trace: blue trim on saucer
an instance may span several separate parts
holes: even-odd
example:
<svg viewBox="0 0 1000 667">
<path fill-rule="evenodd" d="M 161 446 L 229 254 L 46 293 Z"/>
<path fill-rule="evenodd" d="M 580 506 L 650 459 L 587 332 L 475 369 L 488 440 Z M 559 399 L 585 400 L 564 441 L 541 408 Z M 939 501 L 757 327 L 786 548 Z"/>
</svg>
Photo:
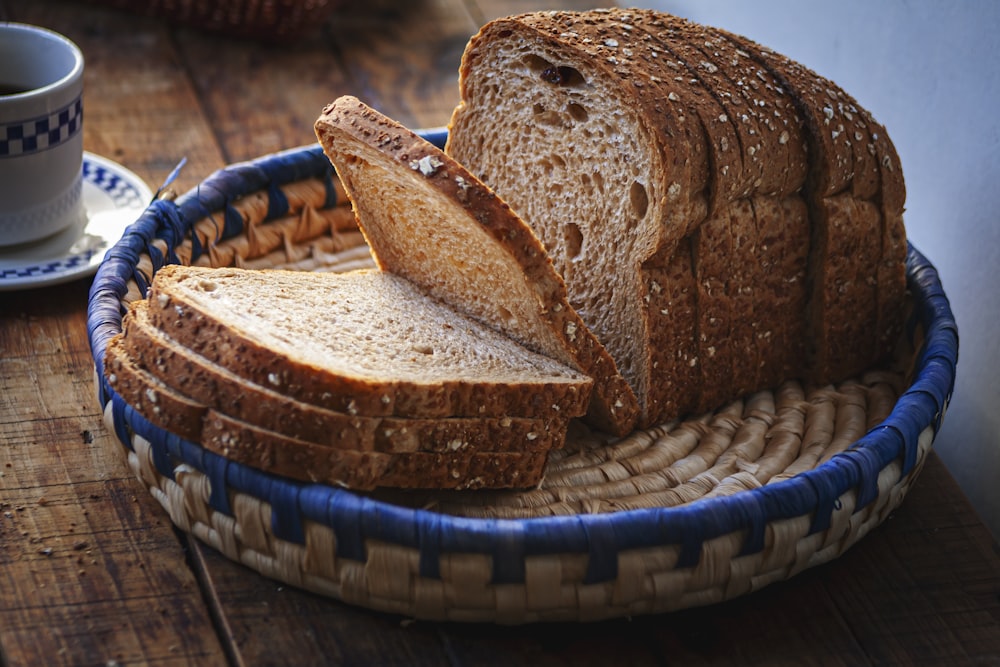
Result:
<svg viewBox="0 0 1000 667">
<path fill-rule="evenodd" d="M 144 194 L 136 185 L 115 170 L 84 154 L 82 168 L 82 179 L 84 183 L 89 183 L 111 198 L 116 209 L 131 208 L 140 209 L 144 202 Z M 21 265 L 7 269 L 0 268 L 0 286 L 6 280 L 21 280 L 29 278 L 42 278 L 75 271 L 90 264 L 97 254 L 105 250 L 105 245 L 87 247 L 78 253 L 67 255 L 45 262 Z"/>
</svg>

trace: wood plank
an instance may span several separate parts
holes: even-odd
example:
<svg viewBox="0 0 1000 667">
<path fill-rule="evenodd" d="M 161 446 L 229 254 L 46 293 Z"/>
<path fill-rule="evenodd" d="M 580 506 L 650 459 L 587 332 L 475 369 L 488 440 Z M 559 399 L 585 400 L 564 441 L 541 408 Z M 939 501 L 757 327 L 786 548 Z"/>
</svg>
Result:
<svg viewBox="0 0 1000 667">
<path fill-rule="evenodd" d="M 71 665 L 106 661 L 181 664 L 217 662 L 223 654 L 181 544 L 167 516 L 120 461 L 120 448 L 103 426 L 94 396 L 93 373 L 81 304 L 86 302 L 87 283 L 81 281 L 65 286 L 0 296 L 0 384 L 3 398 L 0 402 L 0 581 L 0 652 L 6 665 Z"/>
<path fill-rule="evenodd" d="M 882 664 L 956 664 L 983 663 L 1000 658 L 1000 557 L 997 545 L 982 523 L 973 519 L 975 512 L 937 456 L 933 453 L 903 506 L 879 528 L 880 534 L 867 538 L 846 554 L 827 582 L 827 590 L 861 645 L 874 662 Z"/>
<path fill-rule="evenodd" d="M 401 3 L 390 0 L 369 0 L 332 25 L 331 34 L 337 44 L 345 69 L 350 72 L 349 92 L 410 128 L 445 126 L 458 99 L 457 74 L 462 53 L 469 38 L 478 29 L 461 0 L 429 0 L 419 3 Z"/>
<path fill-rule="evenodd" d="M 177 44 L 214 132 L 220 139 L 226 163 L 233 163 L 316 142 L 313 125 L 325 105 L 350 90 L 331 39 L 323 31 L 288 45 L 262 44 L 189 30 L 180 30 L 177 35 Z"/>
<path fill-rule="evenodd" d="M 131 664 L 220 664 L 226 659 L 180 540 L 165 513 L 114 454 L 122 449 L 103 425 L 95 397 L 92 362 L 86 335 L 87 279 L 65 285 L 19 293 L 0 294 L 0 501 L 0 656 L 4 665 L 104 664 L 113 661 Z M 184 155 L 189 159 L 189 174 L 221 166 L 222 157 L 166 30 L 157 23 L 73 2 L 41 1 L 5 5 L 5 18 L 49 27 L 69 36 L 81 47 L 86 58 L 84 147 L 122 163 L 155 187 Z"/>
<path fill-rule="evenodd" d="M 49 27 L 67 36 L 79 45 L 85 56 L 84 105 L 84 149 L 116 161 L 132 170 L 155 191 L 178 163 L 185 158 L 188 164 L 173 188 L 178 192 L 184 192 L 226 162 L 213 134 L 170 32 L 162 22 L 85 3 L 62 0 L 34 0 L 27 3 L 17 3 L 8 11 L 12 20 Z"/>
<path fill-rule="evenodd" d="M 412 624 L 398 617 L 351 606 L 338 601 L 287 586 L 230 561 L 211 548 L 201 546 L 195 550 L 195 566 L 200 569 L 222 615 L 239 665 L 255 665 L 291 663 L 306 665 L 333 664 L 375 665 L 380 664 L 434 665 L 447 663 L 447 655 L 434 626 L 430 624 Z"/>
</svg>

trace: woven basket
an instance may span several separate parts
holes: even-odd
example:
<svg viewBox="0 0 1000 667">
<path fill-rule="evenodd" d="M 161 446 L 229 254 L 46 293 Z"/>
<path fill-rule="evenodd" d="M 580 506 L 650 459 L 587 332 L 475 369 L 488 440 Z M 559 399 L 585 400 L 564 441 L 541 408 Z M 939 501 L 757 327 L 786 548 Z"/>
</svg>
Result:
<svg viewBox="0 0 1000 667">
<path fill-rule="evenodd" d="M 317 29 L 337 7 L 343 4 L 342 0 L 88 0 L 87 2 L 164 20 L 180 25 L 263 41 L 285 41 Z"/>
<path fill-rule="evenodd" d="M 363 606 L 423 619 L 512 623 L 621 617 L 709 604 L 745 594 L 839 556 L 881 522 L 901 502 L 920 469 L 944 415 L 953 388 L 958 348 L 957 328 L 934 268 L 911 246 L 907 269 L 913 309 L 897 363 L 836 386 L 807 388 L 793 381 L 726 406 L 713 414 L 640 432 L 616 442 L 582 430 L 551 457 L 543 484 L 528 491 L 366 494 L 278 477 L 227 459 L 155 427 L 111 390 L 103 379 L 103 353 L 109 339 L 120 331 L 125 303 L 142 297 L 155 270 L 169 262 L 342 271 L 372 263 L 332 169 L 318 146 L 297 149 L 221 170 L 175 201 L 156 200 L 108 253 L 92 286 L 88 322 L 100 403 L 130 467 L 178 525 L 232 559 L 277 580 Z M 444 131 L 429 131 L 424 136 L 441 146 Z"/>
</svg>

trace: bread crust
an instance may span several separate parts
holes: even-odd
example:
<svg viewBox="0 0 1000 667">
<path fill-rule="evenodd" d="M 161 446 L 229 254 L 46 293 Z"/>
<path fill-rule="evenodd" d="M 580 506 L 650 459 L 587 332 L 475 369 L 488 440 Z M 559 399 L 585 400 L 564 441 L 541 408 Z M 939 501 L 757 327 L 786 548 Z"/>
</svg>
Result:
<svg viewBox="0 0 1000 667">
<path fill-rule="evenodd" d="M 204 404 L 184 396 L 166 386 L 152 380 L 152 376 L 138 368 L 125 350 L 121 336 L 115 336 L 106 347 L 104 362 L 105 377 L 111 387 L 125 402 L 155 425 L 188 440 L 196 442 L 200 439 L 202 423 L 209 409 Z"/>
<path fill-rule="evenodd" d="M 902 218 L 903 186 L 898 159 L 882 127 L 842 89 L 808 69 L 744 37 L 648 10 L 612 9 L 587 12 L 542 12 L 503 19 L 483 27 L 467 48 L 460 73 L 462 100 L 453 117 L 448 149 L 476 170 L 475 136 L 486 127 L 476 127 L 475 90 L 504 42 L 519 45 L 520 53 L 559 53 L 560 67 L 590 69 L 613 89 L 614 109 L 638 116 L 637 124 L 649 129 L 649 153 L 668 157 L 692 151 L 687 172 L 664 158 L 665 170 L 648 176 L 679 197 L 663 206 L 657 245 L 615 270 L 642 273 L 633 315 L 644 322 L 647 377 L 634 382 L 644 406 L 643 425 L 715 407 L 720 401 L 794 377 L 823 382 L 841 380 L 885 358 L 900 329 L 906 244 Z M 696 296 L 678 309 L 691 322 L 665 322 L 662 312 L 671 312 L 663 295 L 673 293 L 673 312 L 678 312 L 676 296 L 694 284 Z M 730 262 L 753 263 L 723 285 L 719 268 Z M 679 115 L 696 118 L 698 130 L 678 131 Z M 683 239 L 693 244 L 692 269 L 684 265 Z M 712 244 L 727 223 L 732 243 Z M 728 155 L 720 148 L 736 139 L 740 155 Z M 676 76 L 665 77 L 667 55 L 674 61 Z M 500 195 L 514 200 L 526 196 L 499 189 Z M 761 298 L 741 299 L 747 286 Z M 546 227 L 548 220 L 526 219 L 530 225 Z M 758 274 L 762 283 L 738 284 Z M 663 289 L 669 274 L 679 283 Z M 715 114 L 725 115 L 727 123 L 713 122 Z M 692 366 L 692 373 L 681 368 L 680 358 Z M 722 218 L 733 205 L 737 217 Z M 790 272 L 776 276 L 766 273 L 771 269 Z M 677 338 L 691 331 L 694 341 Z M 843 195 L 851 201 L 827 201 Z"/>
<path fill-rule="evenodd" d="M 905 292 L 906 242 L 902 216 L 906 190 L 896 151 L 884 129 L 856 100 L 834 83 L 794 61 L 733 33 L 719 30 L 719 34 L 740 47 L 788 89 L 806 121 L 807 143 L 811 153 L 809 177 L 803 191 L 809 206 L 813 232 L 810 282 L 813 286 L 808 318 L 812 325 L 809 338 L 814 347 L 810 377 L 815 382 L 842 379 L 889 355 L 902 327 Z M 864 274 L 871 290 L 852 288 L 834 293 L 828 283 L 841 279 L 831 264 L 843 263 L 843 259 L 827 259 L 831 234 L 848 245 L 862 239 L 864 249 L 877 248 L 876 256 L 858 254 L 847 273 Z M 826 200 L 846 194 L 855 200 L 851 205 Z M 839 331 L 825 328 L 830 324 L 843 323 Z M 868 204 L 873 204 L 880 215 L 873 216 Z M 875 299 L 875 310 L 868 307 L 869 299 Z M 859 334 L 868 344 L 859 344 Z M 871 227 L 878 228 L 873 238 Z"/>
<path fill-rule="evenodd" d="M 500 451 L 545 450 L 563 445 L 567 420 L 554 414 L 543 418 L 502 417 L 464 418 L 459 417 L 426 419 L 353 415 L 303 403 L 278 392 L 250 381 L 186 348 L 153 326 L 149 320 L 147 302 L 137 302 L 126 316 L 123 329 L 123 349 L 136 365 L 185 397 L 243 422 L 298 439 L 340 449 L 396 453 L 422 450 L 451 452 L 469 450 Z"/>
<path fill-rule="evenodd" d="M 411 431 L 427 449 L 379 450 L 372 448 L 344 448 L 337 444 L 307 441 L 239 419 L 184 395 L 138 365 L 127 350 L 121 335 L 109 342 L 105 357 L 105 374 L 113 389 L 131 406 L 155 425 L 231 460 L 272 473 L 300 480 L 333 484 L 360 490 L 370 490 L 378 487 L 464 489 L 533 486 L 541 480 L 549 448 L 503 449 L 504 443 L 497 442 L 501 449 L 491 450 L 481 443 L 475 448 L 451 447 L 445 438 L 456 435 L 445 420 L 429 420 Z M 564 439 L 567 422 L 554 427 L 553 437 Z M 397 424 L 407 420 L 393 419 Z"/>
<path fill-rule="evenodd" d="M 502 417 L 512 415 L 524 417 L 546 417 L 556 411 L 567 418 L 585 414 L 592 382 L 585 378 L 562 382 L 498 382 L 485 378 L 479 382 L 463 380 L 417 383 L 388 379 L 381 381 L 344 375 L 292 358 L 261 343 L 252 332 L 235 327 L 233 323 L 192 303 L 175 285 L 178 274 L 192 275 L 206 269 L 170 265 L 160 269 L 153 280 L 147 301 L 150 323 L 188 348 L 261 386 L 271 387 L 299 401 L 349 414 L 372 416 L 433 417 Z"/>
<path fill-rule="evenodd" d="M 328 105 L 316 123 L 316 133 L 354 203 L 358 222 L 381 269 L 407 278 L 457 309 L 513 337 L 530 349 L 555 357 L 554 351 L 541 347 L 537 341 L 520 337 L 498 317 L 486 319 L 483 312 L 471 310 L 461 295 L 445 288 L 452 281 L 442 280 L 456 275 L 447 256 L 438 261 L 439 272 L 426 272 L 414 268 L 412 260 L 398 250 L 397 234 L 406 234 L 407 217 L 384 226 L 376 215 L 365 215 L 364 207 L 377 207 L 386 203 L 364 201 L 365 191 L 354 181 L 369 177 L 368 162 L 387 158 L 396 172 L 418 175 L 412 196 L 422 196 L 420 187 L 438 193 L 451 204 L 454 217 L 487 233 L 493 242 L 493 249 L 510 257 L 523 273 L 535 299 L 534 314 L 561 345 L 557 359 L 592 377 L 595 383 L 586 417 L 597 427 L 620 436 L 630 431 L 636 423 L 639 409 L 635 393 L 617 370 L 614 361 L 569 303 L 565 283 L 553 267 L 546 251 L 533 231 L 497 195 L 460 164 L 422 138 L 353 97 L 345 96 Z"/>
<path fill-rule="evenodd" d="M 340 450 L 294 439 L 237 421 L 221 413 L 210 411 L 206 418 L 201 443 L 205 448 L 231 460 L 275 474 L 299 480 L 341 486 L 357 490 L 371 490 L 381 487 L 420 489 L 468 489 L 526 487 L 535 486 L 541 481 L 548 455 L 545 451 L 517 452 L 476 451 L 457 453 L 422 451 L 400 454 Z"/>
</svg>

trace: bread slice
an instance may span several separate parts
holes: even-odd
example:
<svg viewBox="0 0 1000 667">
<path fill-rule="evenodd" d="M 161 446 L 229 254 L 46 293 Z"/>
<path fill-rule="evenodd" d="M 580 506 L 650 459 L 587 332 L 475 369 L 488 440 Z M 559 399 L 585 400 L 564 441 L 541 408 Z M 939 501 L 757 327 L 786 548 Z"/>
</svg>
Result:
<svg viewBox="0 0 1000 667">
<path fill-rule="evenodd" d="M 112 338 L 106 347 L 104 359 L 104 374 L 110 386 L 126 403 L 156 426 L 195 443 L 200 440 L 202 425 L 209 409 L 206 405 L 183 395 L 167 386 L 139 367 L 124 348 L 121 335 Z"/>
<path fill-rule="evenodd" d="M 668 76 L 670 80 L 685 83 L 672 91 L 679 97 L 691 96 L 705 100 L 700 108 L 708 110 L 699 114 L 710 146 L 710 164 L 709 181 L 711 188 L 709 216 L 719 215 L 729 202 L 749 195 L 760 180 L 763 162 L 758 154 L 759 137 L 756 127 L 756 119 L 748 114 L 737 89 L 729 79 L 725 70 L 699 47 L 706 37 L 695 33 L 699 26 L 666 15 L 643 12 L 625 12 L 608 16 L 605 28 L 614 34 L 623 32 L 631 38 L 625 50 L 619 43 L 619 51 L 627 51 L 615 58 L 627 64 L 633 43 L 640 49 L 640 56 L 648 51 L 649 55 L 661 54 L 643 64 L 655 65 L 656 76 Z M 664 63 L 674 71 L 665 73 L 660 65 Z M 630 62 L 637 62 L 634 52 Z"/>
<path fill-rule="evenodd" d="M 808 209 L 802 197 L 796 194 L 783 198 L 757 197 L 752 200 L 758 235 L 754 254 L 757 262 L 757 279 L 752 285 L 754 294 L 755 330 L 758 364 L 754 385 L 758 387 L 775 387 L 787 379 L 800 377 L 809 364 L 807 353 L 810 329 L 804 315 L 807 311 L 809 288 L 807 283 L 810 240 L 810 231 Z M 800 316 L 780 316 L 786 313 Z"/>
<path fill-rule="evenodd" d="M 316 133 L 344 185 L 376 261 L 383 270 L 404 277 L 437 298 L 529 347 L 595 379 L 587 418 L 596 426 L 619 436 L 630 431 L 637 420 L 638 404 L 633 390 L 618 371 L 613 360 L 568 302 L 565 286 L 537 237 L 508 206 L 468 171 L 431 144 L 349 95 L 330 103 L 316 123 Z"/>
<path fill-rule="evenodd" d="M 780 198 L 798 192 L 804 184 L 808 170 L 807 146 L 803 134 L 803 121 L 790 94 L 771 72 L 758 64 L 746 53 L 717 31 L 700 25 L 684 22 L 695 34 L 692 41 L 704 54 L 708 62 L 715 65 L 730 81 L 731 87 L 723 93 L 737 104 L 736 118 L 747 127 L 754 149 L 751 156 L 760 170 L 760 181 L 754 181 L 750 193 Z M 735 102 L 736 98 L 742 98 L 742 106 Z"/>
<path fill-rule="evenodd" d="M 339 449 L 396 453 L 422 450 L 451 452 L 471 450 L 494 451 L 544 451 L 563 445 L 568 419 L 556 413 L 543 418 L 499 417 L 460 417 L 423 419 L 399 417 L 369 417 L 331 410 L 299 401 L 247 379 L 181 345 L 150 322 L 147 301 L 136 302 L 124 319 L 122 347 L 134 363 L 180 394 L 242 422 L 301 440 Z"/>
<path fill-rule="evenodd" d="M 548 454 L 547 450 L 519 451 L 462 450 L 393 452 L 345 449 L 302 440 L 245 422 L 184 396 L 138 365 L 128 352 L 120 335 L 109 343 L 105 356 L 105 373 L 110 385 L 127 403 L 155 425 L 229 459 L 267 472 L 305 481 L 327 483 L 359 490 L 370 490 L 377 487 L 461 489 L 527 487 L 537 485 L 541 479 Z"/>
<path fill-rule="evenodd" d="M 675 406 L 699 407 L 690 399 L 700 391 L 702 361 L 696 349 L 669 335 L 674 331 L 697 332 L 698 322 L 675 321 L 680 314 L 702 318 L 686 284 L 673 294 L 675 306 L 654 303 L 675 290 L 657 278 L 691 274 L 692 259 L 680 246 L 719 205 L 719 193 L 728 191 L 718 164 L 728 150 L 736 157 L 737 146 L 722 144 L 733 124 L 717 120 L 723 113 L 716 100 L 692 91 L 691 72 L 664 45 L 648 42 L 632 23 L 640 10 L 581 13 L 563 12 L 529 14 L 488 23 L 468 44 L 460 71 L 461 103 L 453 114 L 447 152 L 505 197 L 544 240 L 557 268 L 567 281 L 571 302 L 614 358 L 639 396 L 643 412 L 640 423 L 647 426 L 676 416 Z M 544 123 L 537 122 L 535 108 L 544 109 L 551 119 Z M 743 163 L 737 159 L 730 171 Z"/>
<path fill-rule="evenodd" d="M 808 319 L 810 323 L 809 338 L 813 348 L 809 378 L 816 383 L 846 377 L 888 356 L 902 327 L 905 290 L 906 241 L 902 218 L 906 187 L 895 150 L 883 127 L 856 100 L 835 84 L 794 61 L 741 36 L 719 30 L 720 36 L 736 45 L 741 54 L 757 63 L 790 93 L 805 124 L 805 136 L 810 155 L 809 174 L 802 193 L 810 209 L 812 235 L 809 265 L 811 290 Z"/>
<path fill-rule="evenodd" d="M 402 278 L 379 271 L 361 271 L 339 274 L 172 265 L 161 268 L 153 278 L 148 298 L 150 322 L 182 345 L 250 380 L 301 401 L 354 415 L 419 417 L 549 417 L 556 413 L 570 419 L 585 414 L 593 381 L 582 374 L 524 347 L 433 299 Z"/>
<path fill-rule="evenodd" d="M 487 23 L 468 44 L 460 71 L 461 100 L 451 120 L 447 152 L 494 189 L 535 229 L 567 283 L 570 300 L 637 391 L 643 411 L 640 424 L 649 424 L 716 407 L 722 393 L 731 398 L 760 382 L 801 377 L 823 382 L 846 378 L 887 355 L 883 340 L 899 327 L 905 240 L 898 204 L 901 181 L 890 143 L 860 107 L 833 83 L 743 38 L 649 10 L 614 9 L 583 12 L 537 12 Z M 881 201 L 881 259 L 835 257 L 839 251 L 870 240 L 871 219 L 828 220 L 831 212 L 862 209 Z M 885 160 L 877 193 L 872 193 L 872 160 L 851 141 L 867 132 Z M 722 292 L 722 267 L 739 262 L 788 269 L 791 273 L 748 284 L 757 268 L 730 272 Z M 879 277 L 876 292 L 858 284 L 839 290 L 862 273 L 862 265 Z M 708 243 L 723 224 L 726 210 L 733 243 Z M 801 334 L 818 344 L 809 356 L 787 337 Z M 737 240 L 739 232 L 755 227 L 757 252 Z M 835 211 L 822 200 L 845 194 L 856 201 Z M 740 160 L 724 154 L 722 139 L 736 136 Z M 755 331 L 756 351 L 747 348 L 746 317 Z M 745 362 L 756 354 L 758 367 L 751 385 Z M 711 122 L 713 102 L 731 128 Z M 761 297 L 733 301 L 749 287 Z M 702 133 L 684 132 L 694 117 Z M 879 306 L 874 318 L 868 305 L 873 295 Z M 757 109 L 743 121 L 741 105 Z M 850 348 L 867 354 L 841 354 Z M 801 258 L 809 259 L 802 277 Z M 665 321 L 681 316 L 695 321 Z M 672 294 L 673 309 L 663 301 Z"/>
<path fill-rule="evenodd" d="M 698 410 L 702 402 L 702 370 L 699 361 L 701 349 L 697 326 L 699 319 L 698 289 L 692 236 L 687 236 L 668 252 L 666 248 L 643 263 L 640 272 L 641 303 L 646 304 L 646 330 L 658 332 L 663 339 L 670 341 L 670 345 L 648 346 L 645 367 L 658 370 L 655 376 L 651 373 L 637 374 L 638 394 L 644 398 L 645 419 L 649 421 L 671 418 Z"/>
<path fill-rule="evenodd" d="M 339 450 L 293 439 L 233 420 L 227 416 L 213 411 L 206 417 L 201 443 L 207 449 L 236 462 L 289 478 L 346 487 L 358 490 L 371 490 L 379 487 L 438 489 L 523 488 L 537 486 L 543 477 L 549 452 L 538 451 L 518 452 L 471 451 L 452 453 L 421 451 L 398 454 Z"/>
</svg>

